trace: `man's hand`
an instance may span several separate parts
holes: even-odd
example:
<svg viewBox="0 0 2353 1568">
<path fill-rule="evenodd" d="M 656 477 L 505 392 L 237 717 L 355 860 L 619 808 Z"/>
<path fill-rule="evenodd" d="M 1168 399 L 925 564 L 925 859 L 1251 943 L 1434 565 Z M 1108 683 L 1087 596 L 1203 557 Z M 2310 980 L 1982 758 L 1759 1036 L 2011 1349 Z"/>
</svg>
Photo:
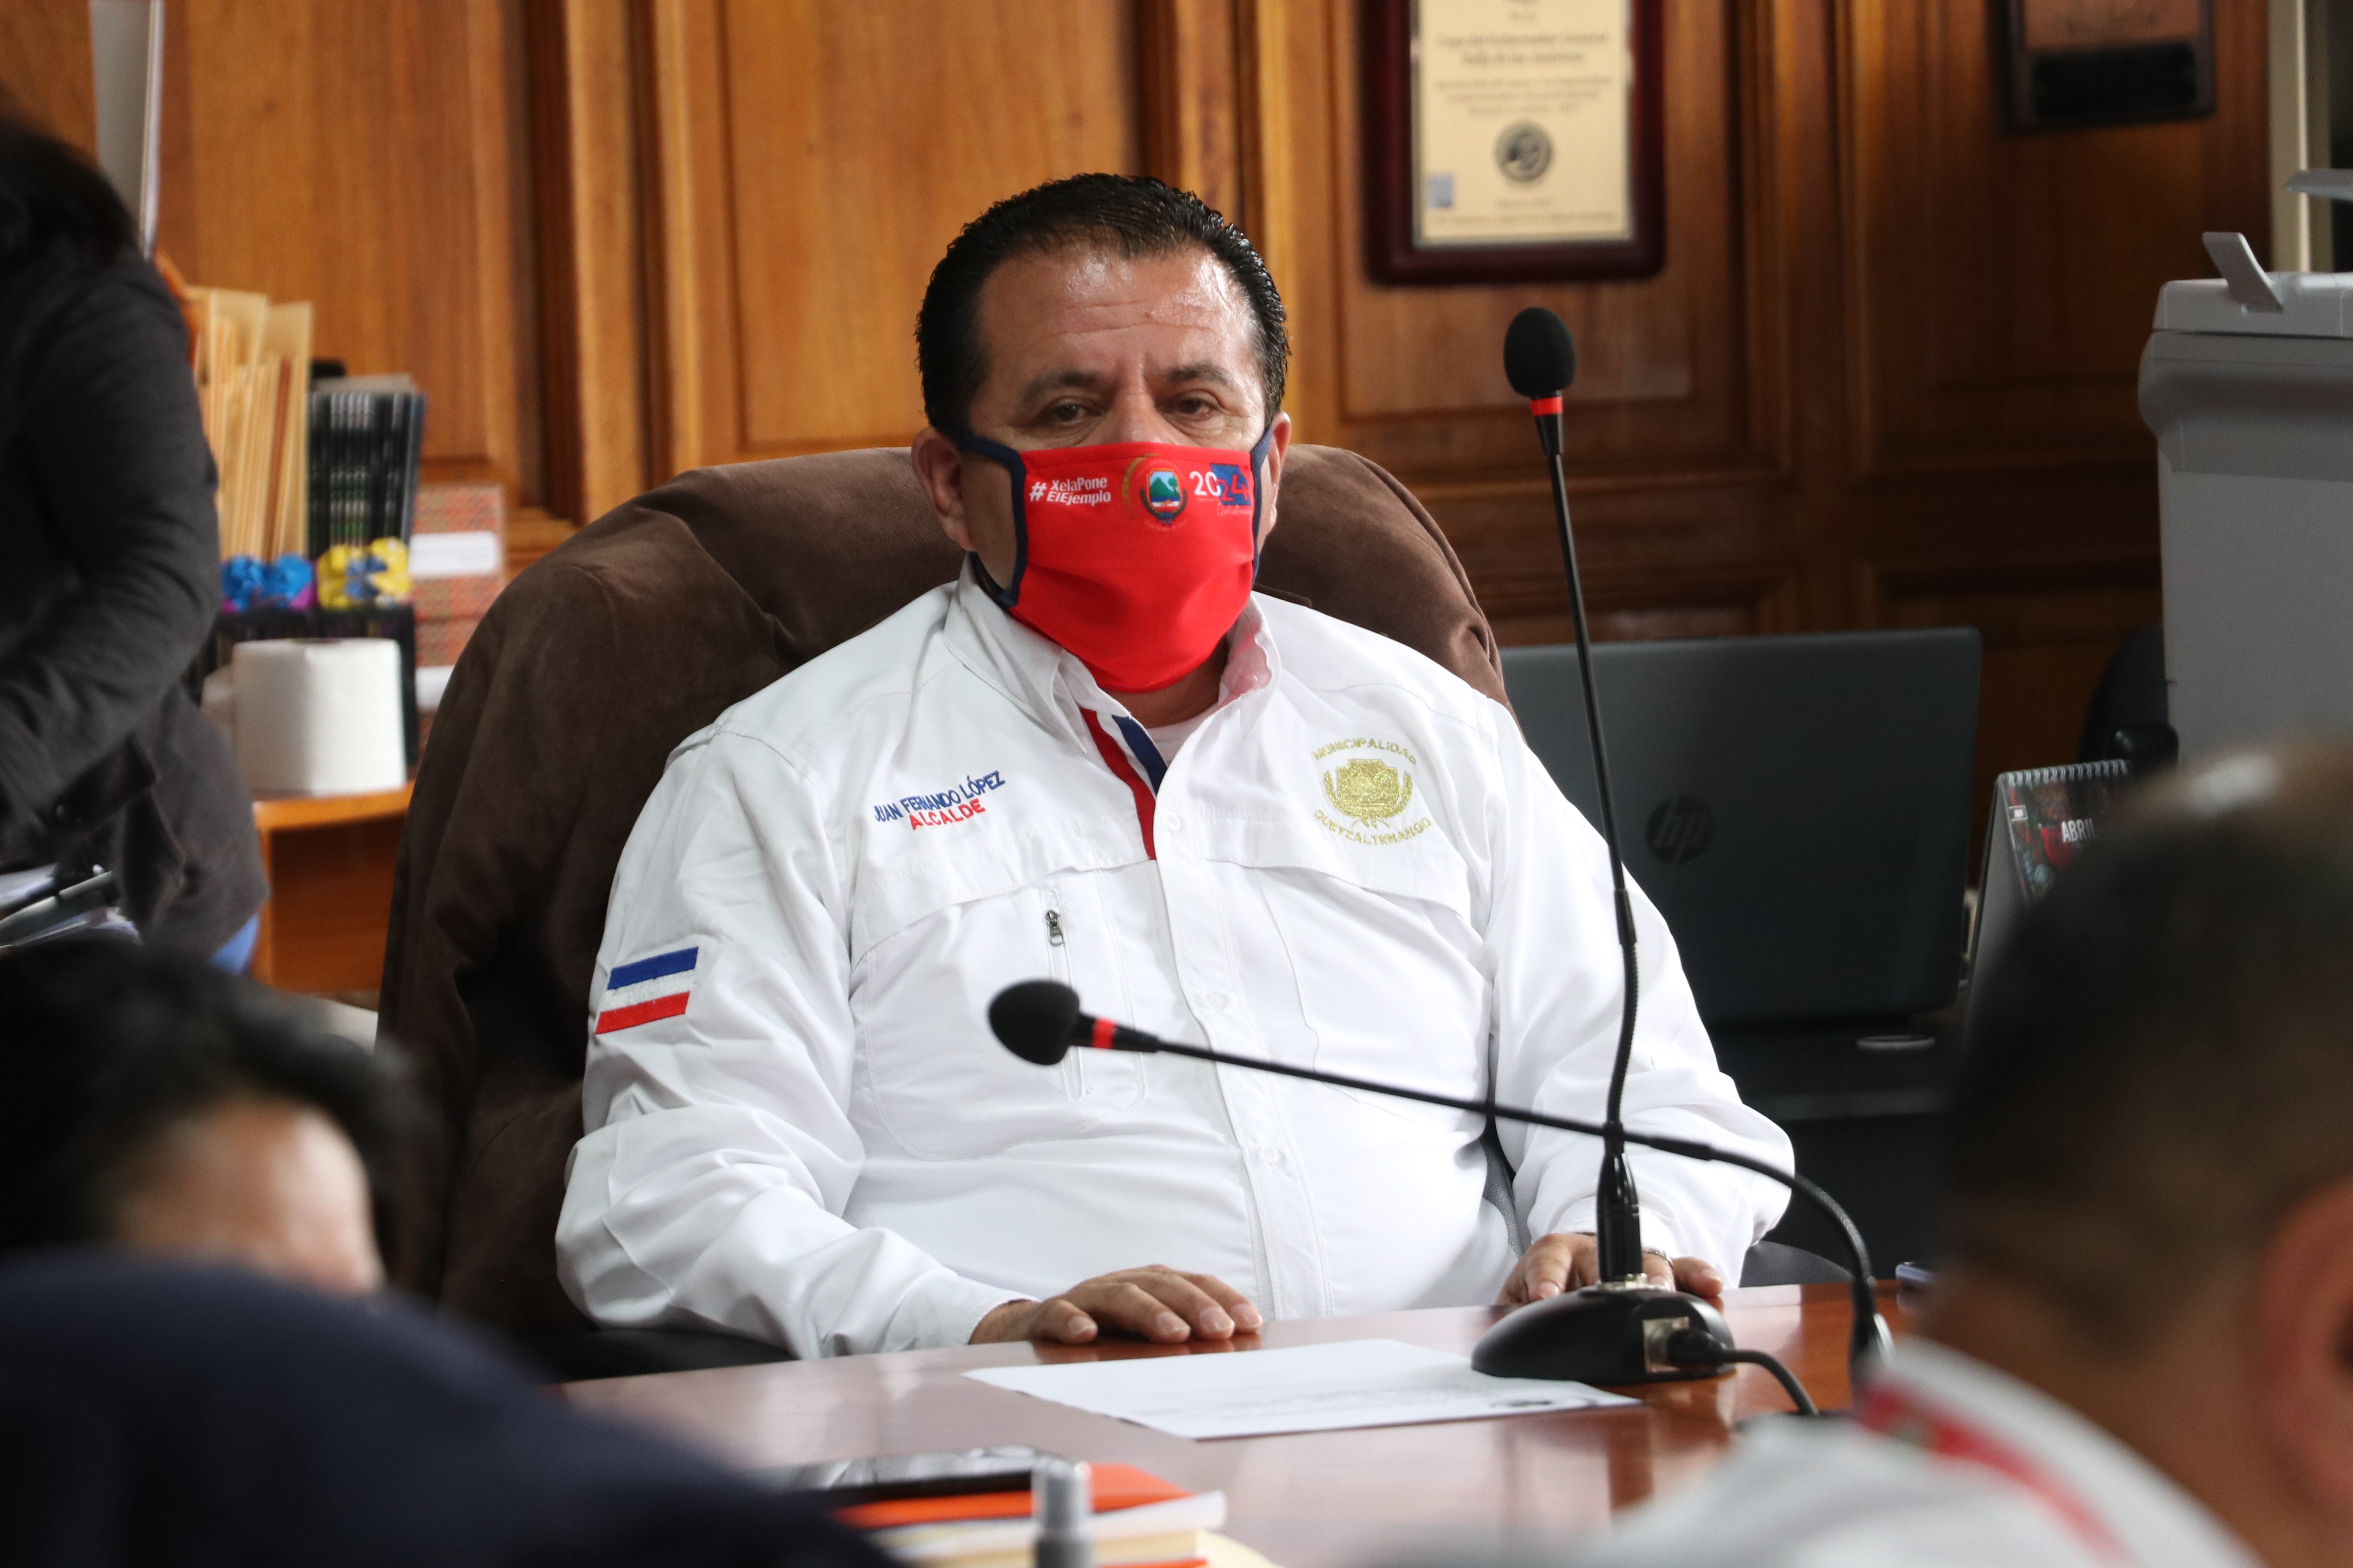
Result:
<svg viewBox="0 0 2353 1568">
<path fill-rule="evenodd" d="M 1252 1333 L 1262 1326 L 1262 1316 L 1244 1296 L 1213 1276 L 1184 1273 L 1156 1265 L 1099 1276 L 1046 1301 L 1007 1301 L 986 1315 L 971 1335 L 970 1343 L 1030 1341 L 1079 1344 L 1092 1342 L 1103 1329 L 1165 1344 L 1192 1340 L 1224 1341 L 1237 1332 Z"/>
<path fill-rule="evenodd" d="M 1587 1233 L 1556 1233 L 1539 1239 L 1523 1255 L 1499 1294 L 1497 1305 L 1520 1306 L 1598 1282 L 1597 1238 Z M 1701 1258 L 1688 1257 L 1669 1260 L 1659 1253 L 1645 1251 L 1642 1258 L 1645 1273 L 1653 1283 L 1715 1300 L 1719 1298 L 1725 1283 L 1717 1269 Z"/>
</svg>

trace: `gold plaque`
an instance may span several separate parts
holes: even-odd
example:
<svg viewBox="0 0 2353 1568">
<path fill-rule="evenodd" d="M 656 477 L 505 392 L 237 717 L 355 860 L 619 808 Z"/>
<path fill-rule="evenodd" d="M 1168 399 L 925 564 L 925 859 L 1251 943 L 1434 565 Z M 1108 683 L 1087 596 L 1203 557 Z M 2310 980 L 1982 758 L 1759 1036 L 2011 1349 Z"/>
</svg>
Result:
<svg viewBox="0 0 2353 1568">
<path fill-rule="evenodd" d="M 1415 244 L 1422 247 L 1535 245 L 1630 239 L 1636 226 L 1630 170 L 1633 86 L 1632 0 L 1415 0 L 1411 50 Z"/>
</svg>

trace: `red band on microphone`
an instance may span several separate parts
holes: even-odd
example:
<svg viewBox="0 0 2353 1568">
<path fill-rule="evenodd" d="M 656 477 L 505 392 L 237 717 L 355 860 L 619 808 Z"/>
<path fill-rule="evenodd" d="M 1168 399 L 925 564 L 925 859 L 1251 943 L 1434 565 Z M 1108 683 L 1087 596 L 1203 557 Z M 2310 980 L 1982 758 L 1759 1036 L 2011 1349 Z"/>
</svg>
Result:
<svg viewBox="0 0 2353 1568">
<path fill-rule="evenodd" d="M 1096 1018 L 1093 1023 L 1089 1044 L 1095 1048 L 1111 1049 L 1116 1026 L 1113 1021 L 1107 1018 Z"/>
<path fill-rule="evenodd" d="M 1563 396 L 1556 394 L 1546 397 L 1531 398 L 1530 405 L 1532 414 L 1538 416 L 1561 415 L 1563 408 Z"/>
</svg>

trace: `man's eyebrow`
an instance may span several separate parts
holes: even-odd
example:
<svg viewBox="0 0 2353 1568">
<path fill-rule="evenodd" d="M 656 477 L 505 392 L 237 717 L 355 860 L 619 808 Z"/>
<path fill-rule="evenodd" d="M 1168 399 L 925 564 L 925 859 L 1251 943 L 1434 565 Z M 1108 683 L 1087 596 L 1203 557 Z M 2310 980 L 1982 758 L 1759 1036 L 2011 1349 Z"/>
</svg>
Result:
<svg viewBox="0 0 2353 1568">
<path fill-rule="evenodd" d="M 1101 374 L 1071 367 L 1043 373 L 1023 387 L 1017 401 L 1025 405 L 1042 397 L 1054 391 L 1072 388 L 1093 389 L 1103 384 L 1104 378 Z"/>
<path fill-rule="evenodd" d="M 1214 362 L 1198 362 L 1176 367 L 1166 373 L 1162 378 L 1165 382 L 1177 384 L 1204 383 L 1235 390 L 1240 384 L 1229 372 Z"/>
</svg>

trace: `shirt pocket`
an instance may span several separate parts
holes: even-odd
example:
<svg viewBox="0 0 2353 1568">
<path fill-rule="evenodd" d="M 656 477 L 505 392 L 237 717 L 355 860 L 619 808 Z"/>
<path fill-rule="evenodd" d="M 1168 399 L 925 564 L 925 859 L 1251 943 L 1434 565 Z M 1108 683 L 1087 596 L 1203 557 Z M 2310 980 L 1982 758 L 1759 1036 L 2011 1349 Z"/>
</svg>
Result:
<svg viewBox="0 0 2353 1568">
<path fill-rule="evenodd" d="M 1122 993 L 1095 891 L 1083 874 L 1016 888 L 939 908 L 903 925 L 857 959 L 851 977 L 851 1009 L 858 1029 L 861 1063 L 877 1117 L 888 1137 L 914 1157 L 945 1159 L 984 1157 L 1022 1143 L 1084 1136 L 1142 1096 L 1141 1064 L 1130 1056 L 1106 1062 L 1084 1059 L 1103 1055 L 1080 1047 L 1053 1067 L 1039 1067 L 1013 1057 L 987 1028 L 987 1007 L 999 990 L 1017 982 L 1049 977 L 1079 990 L 1082 1007 L 1117 1017 Z"/>
<path fill-rule="evenodd" d="M 1246 868 L 1291 979 L 1306 1038 L 1293 1046 L 1270 1038 L 1274 1054 L 1331 1071 L 1469 1100 L 1484 1094 L 1492 993 L 1483 964 L 1483 943 L 1469 912 L 1468 879 L 1452 851 L 1430 844 L 1363 847 L 1325 842 L 1310 835 L 1260 832 L 1229 841 L 1229 858 Z M 1422 1127 L 1477 1128 L 1477 1115 L 1360 1090 L 1341 1089 L 1358 1103 Z M 1281 1031 L 1281 1007 L 1262 1008 L 1262 1027 Z"/>
<path fill-rule="evenodd" d="M 1104 901 L 1104 878 L 1098 874 L 1076 873 L 1049 882 L 1038 890 L 1050 966 L 1049 975 L 1078 991 L 1082 1011 L 1125 1023 L 1134 1017 L 1134 1005 L 1119 960 L 1116 930 Z M 1066 1085 L 1073 1099 L 1098 1114 L 1133 1110 L 1147 1089 L 1148 1059 L 1140 1053 L 1105 1051 L 1081 1046 L 1065 1058 Z"/>
</svg>

